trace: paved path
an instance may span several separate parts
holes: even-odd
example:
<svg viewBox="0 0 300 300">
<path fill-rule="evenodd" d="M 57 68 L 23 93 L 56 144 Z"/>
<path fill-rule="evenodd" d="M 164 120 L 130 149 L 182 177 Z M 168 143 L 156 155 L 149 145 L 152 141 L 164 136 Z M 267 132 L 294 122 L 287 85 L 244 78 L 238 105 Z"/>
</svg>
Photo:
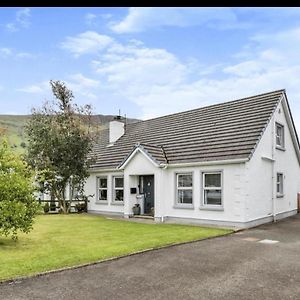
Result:
<svg viewBox="0 0 300 300">
<path fill-rule="evenodd" d="M 232 235 L 153 251 L 91 266 L 61 272 L 24 280 L 20 282 L 10 284 L 6 283 L 0 285 L 0 300 L 19 299 L 82 299 L 86 300 L 95 299 L 220 299 L 300 299 L 300 216 L 295 216 L 279 222 L 236 233 Z M 266 243 L 260 242 L 267 239 Z"/>
</svg>

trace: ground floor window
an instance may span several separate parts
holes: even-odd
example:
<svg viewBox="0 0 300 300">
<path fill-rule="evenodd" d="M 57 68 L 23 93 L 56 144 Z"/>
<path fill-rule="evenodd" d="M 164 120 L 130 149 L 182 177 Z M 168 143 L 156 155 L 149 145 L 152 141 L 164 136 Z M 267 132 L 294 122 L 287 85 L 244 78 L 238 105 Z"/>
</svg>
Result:
<svg viewBox="0 0 300 300">
<path fill-rule="evenodd" d="M 102 176 L 97 178 L 98 180 L 98 195 L 97 200 L 100 201 L 107 201 L 107 178 L 106 176 Z"/>
<path fill-rule="evenodd" d="M 124 178 L 120 176 L 113 178 L 113 187 L 114 201 L 123 201 L 124 197 Z"/>
<path fill-rule="evenodd" d="M 207 205 L 222 206 L 222 172 L 207 172 L 203 173 L 203 206 Z"/>
<path fill-rule="evenodd" d="M 283 181 L 284 177 L 282 173 L 277 173 L 277 184 L 276 182 L 277 188 L 277 197 L 282 197 L 283 195 Z"/>
<path fill-rule="evenodd" d="M 183 173 L 179 174 L 176 174 L 177 190 L 177 204 L 192 204 L 193 202 L 193 174 L 191 173 Z"/>
</svg>

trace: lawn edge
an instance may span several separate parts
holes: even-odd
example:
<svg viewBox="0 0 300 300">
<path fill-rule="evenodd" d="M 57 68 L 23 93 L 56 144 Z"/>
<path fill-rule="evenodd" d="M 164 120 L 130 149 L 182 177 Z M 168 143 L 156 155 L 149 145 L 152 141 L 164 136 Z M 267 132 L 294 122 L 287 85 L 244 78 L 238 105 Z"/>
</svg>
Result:
<svg viewBox="0 0 300 300">
<path fill-rule="evenodd" d="M 11 284 L 18 283 L 24 280 L 31 279 L 38 277 L 43 276 L 54 273 L 58 273 L 69 270 L 77 269 L 94 265 L 107 262 L 116 260 L 152 251 L 164 249 L 169 248 L 176 246 L 194 243 L 206 240 L 218 238 L 230 235 L 235 233 L 241 230 L 227 229 L 232 231 L 220 235 L 203 238 L 184 242 L 179 242 L 171 244 L 160 246 L 145 249 L 126 254 L 118 256 L 111 257 L 96 261 L 82 264 L 73 266 L 69 266 L 57 269 L 50 270 L 26 276 L 21 276 L 9 279 L 0 280 L 0 284 Z"/>
</svg>

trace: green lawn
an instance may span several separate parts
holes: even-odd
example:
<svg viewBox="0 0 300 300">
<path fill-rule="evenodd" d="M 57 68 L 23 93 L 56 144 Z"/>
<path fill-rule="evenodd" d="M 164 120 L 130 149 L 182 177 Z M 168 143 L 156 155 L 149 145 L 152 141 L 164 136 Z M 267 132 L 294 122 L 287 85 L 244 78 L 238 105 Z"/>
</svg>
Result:
<svg viewBox="0 0 300 300">
<path fill-rule="evenodd" d="M 0 280 L 15 278 L 19 276 L 27 275 L 60 268 L 68 266 L 73 266 L 131 253 L 141 250 L 175 243 L 195 240 L 224 234 L 231 231 L 225 229 L 207 228 L 196 226 L 190 226 L 167 224 L 146 224 L 131 222 L 84 214 L 80 215 L 76 214 L 70 215 L 41 215 L 37 217 L 33 231 L 27 235 L 25 234 L 20 234 L 17 243 L 8 238 L 0 238 Z"/>
</svg>

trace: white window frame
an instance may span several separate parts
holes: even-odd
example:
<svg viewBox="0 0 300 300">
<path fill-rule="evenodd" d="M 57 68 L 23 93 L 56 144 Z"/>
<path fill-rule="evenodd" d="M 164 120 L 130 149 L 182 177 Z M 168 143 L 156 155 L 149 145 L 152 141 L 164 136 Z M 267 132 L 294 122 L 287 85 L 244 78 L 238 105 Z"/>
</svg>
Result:
<svg viewBox="0 0 300 300">
<path fill-rule="evenodd" d="M 211 210 L 224 210 L 224 201 L 223 192 L 224 194 L 223 187 L 223 182 L 224 180 L 223 175 L 223 171 L 221 170 L 217 170 L 219 171 L 205 171 L 201 172 L 202 177 L 201 175 L 202 180 L 201 185 L 201 204 L 200 209 Z M 216 204 L 206 204 L 205 201 L 205 191 L 208 190 L 220 190 L 221 192 L 221 203 L 220 205 Z M 221 177 L 221 186 L 219 187 L 205 187 L 205 175 L 208 174 L 219 174 Z"/>
<path fill-rule="evenodd" d="M 103 203 L 107 204 L 108 202 L 108 176 L 104 175 L 100 175 L 102 176 L 98 176 L 96 177 L 97 183 L 97 193 L 96 202 L 99 203 Z M 101 193 L 100 194 L 100 190 L 106 190 L 107 192 L 107 196 L 106 200 L 100 200 L 99 197 Z M 101 188 L 100 185 L 100 179 L 106 179 L 107 183 L 107 187 L 105 188 Z"/>
<path fill-rule="evenodd" d="M 285 129 L 283 124 L 276 122 L 275 123 L 275 134 L 276 144 L 276 148 L 279 149 L 284 150 L 285 148 Z M 277 135 L 277 128 L 281 128 L 282 132 L 282 136 Z M 277 141 L 278 137 L 281 142 L 279 145 L 277 142 Z"/>
<path fill-rule="evenodd" d="M 175 195 L 175 207 L 184 208 L 193 208 L 194 199 L 193 194 L 194 179 L 193 172 L 178 172 L 180 173 L 175 173 L 176 178 Z M 192 192 L 192 202 L 190 203 L 185 203 L 179 202 L 178 193 L 179 190 L 191 190 Z M 190 187 L 179 187 L 178 183 L 178 179 L 180 175 L 191 175 L 192 177 L 192 186 Z"/>
<path fill-rule="evenodd" d="M 123 206 L 124 200 L 124 176 L 113 176 L 113 193 L 112 204 L 122 204 Z M 119 178 L 122 178 L 123 180 L 123 186 L 122 188 L 118 187 L 115 187 L 115 180 Z M 122 190 L 123 192 L 123 200 L 116 200 L 116 190 Z"/>
<path fill-rule="evenodd" d="M 276 177 L 276 194 L 277 198 L 280 198 L 284 196 L 284 174 L 281 172 L 277 172 Z M 281 181 L 278 181 L 278 176 L 282 177 L 281 178 Z M 278 192 L 278 187 L 279 185 L 279 190 L 282 190 Z"/>
</svg>

